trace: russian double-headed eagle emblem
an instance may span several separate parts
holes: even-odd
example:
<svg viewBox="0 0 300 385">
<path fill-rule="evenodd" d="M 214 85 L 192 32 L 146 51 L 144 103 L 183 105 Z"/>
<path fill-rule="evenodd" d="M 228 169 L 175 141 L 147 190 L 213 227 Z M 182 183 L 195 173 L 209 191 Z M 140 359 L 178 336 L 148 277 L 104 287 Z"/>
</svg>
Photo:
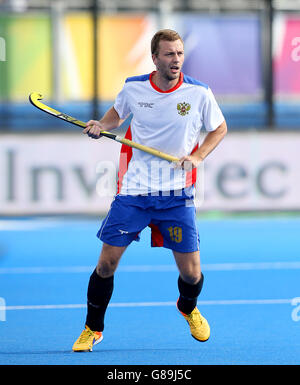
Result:
<svg viewBox="0 0 300 385">
<path fill-rule="evenodd" d="M 184 102 L 182 103 L 178 103 L 177 106 L 178 114 L 182 115 L 183 116 L 189 113 L 190 108 L 191 110 L 191 105 L 188 103 Z"/>
</svg>

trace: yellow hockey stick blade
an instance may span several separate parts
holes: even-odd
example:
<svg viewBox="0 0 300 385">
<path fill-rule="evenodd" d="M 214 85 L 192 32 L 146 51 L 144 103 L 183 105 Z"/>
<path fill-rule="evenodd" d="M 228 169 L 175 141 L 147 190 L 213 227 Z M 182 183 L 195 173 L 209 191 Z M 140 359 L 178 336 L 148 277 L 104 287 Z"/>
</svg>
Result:
<svg viewBox="0 0 300 385">
<path fill-rule="evenodd" d="M 68 122 L 84 128 L 86 127 L 86 124 L 83 122 L 68 115 L 58 111 L 48 106 L 41 102 L 39 101 L 43 99 L 43 95 L 37 92 L 34 92 L 29 95 L 29 99 L 30 103 L 39 109 L 58 118 L 62 119 Z"/>
</svg>

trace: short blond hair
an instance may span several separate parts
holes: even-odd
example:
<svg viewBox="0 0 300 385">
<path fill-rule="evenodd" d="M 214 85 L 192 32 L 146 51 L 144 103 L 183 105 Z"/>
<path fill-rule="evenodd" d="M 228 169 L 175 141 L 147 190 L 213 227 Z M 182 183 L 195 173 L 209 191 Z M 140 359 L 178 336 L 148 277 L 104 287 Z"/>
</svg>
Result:
<svg viewBox="0 0 300 385">
<path fill-rule="evenodd" d="M 172 41 L 181 40 L 181 41 L 183 45 L 183 41 L 181 37 L 176 31 L 169 29 L 163 29 L 156 32 L 151 41 L 151 51 L 152 55 L 158 55 L 159 43 L 159 42 L 163 40 L 168 41 Z"/>
</svg>

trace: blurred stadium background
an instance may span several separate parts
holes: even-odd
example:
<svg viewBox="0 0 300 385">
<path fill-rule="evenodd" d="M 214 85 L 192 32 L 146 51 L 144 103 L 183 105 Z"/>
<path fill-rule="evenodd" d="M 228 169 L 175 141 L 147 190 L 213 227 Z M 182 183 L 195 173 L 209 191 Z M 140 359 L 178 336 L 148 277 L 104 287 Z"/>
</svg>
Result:
<svg viewBox="0 0 300 385">
<path fill-rule="evenodd" d="M 110 106 L 128 76 L 151 72 L 153 68 L 150 53 L 150 39 L 157 29 L 166 27 L 178 30 L 185 40 L 185 57 L 184 72 L 210 85 L 225 115 L 230 132 L 222 146 L 207 160 L 205 167 L 205 202 L 201 208 L 202 212 L 211 211 L 227 212 L 257 210 L 295 211 L 300 209 L 300 182 L 297 162 L 300 136 L 300 0 L 251 1 L 237 0 L 185 0 L 105 0 L 93 1 L 1 0 L 0 5 L 0 40 L 1 44 L 0 71 L 0 161 L 1 180 L 0 215 L 45 214 L 100 214 L 106 211 L 111 198 L 99 197 L 106 173 L 96 168 L 99 161 L 108 160 L 118 161 L 119 145 L 102 140 L 95 145 L 81 135 L 76 127 L 48 116 L 33 108 L 28 102 L 28 94 L 34 90 L 43 94 L 45 102 L 84 121 L 101 116 Z M 120 128 L 125 132 L 130 119 Z"/>
</svg>

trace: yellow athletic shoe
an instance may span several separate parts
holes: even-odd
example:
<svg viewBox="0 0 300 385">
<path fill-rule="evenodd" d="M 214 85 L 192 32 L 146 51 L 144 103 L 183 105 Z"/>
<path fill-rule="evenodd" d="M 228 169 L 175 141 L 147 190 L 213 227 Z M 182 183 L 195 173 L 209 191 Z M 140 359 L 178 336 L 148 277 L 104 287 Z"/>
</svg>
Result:
<svg viewBox="0 0 300 385">
<path fill-rule="evenodd" d="M 193 311 L 189 314 L 185 314 L 181 312 L 180 312 L 189 324 L 192 337 L 193 337 L 197 340 L 203 342 L 208 340 L 210 336 L 210 327 L 207 321 L 201 314 L 197 308 L 196 306 Z"/>
<path fill-rule="evenodd" d="M 92 331 L 86 324 L 85 329 L 84 329 L 79 337 L 75 342 L 72 349 L 75 352 L 79 352 L 92 351 L 93 345 L 97 344 L 103 340 L 103 337 L 102 332 Z"/>
</svg>

